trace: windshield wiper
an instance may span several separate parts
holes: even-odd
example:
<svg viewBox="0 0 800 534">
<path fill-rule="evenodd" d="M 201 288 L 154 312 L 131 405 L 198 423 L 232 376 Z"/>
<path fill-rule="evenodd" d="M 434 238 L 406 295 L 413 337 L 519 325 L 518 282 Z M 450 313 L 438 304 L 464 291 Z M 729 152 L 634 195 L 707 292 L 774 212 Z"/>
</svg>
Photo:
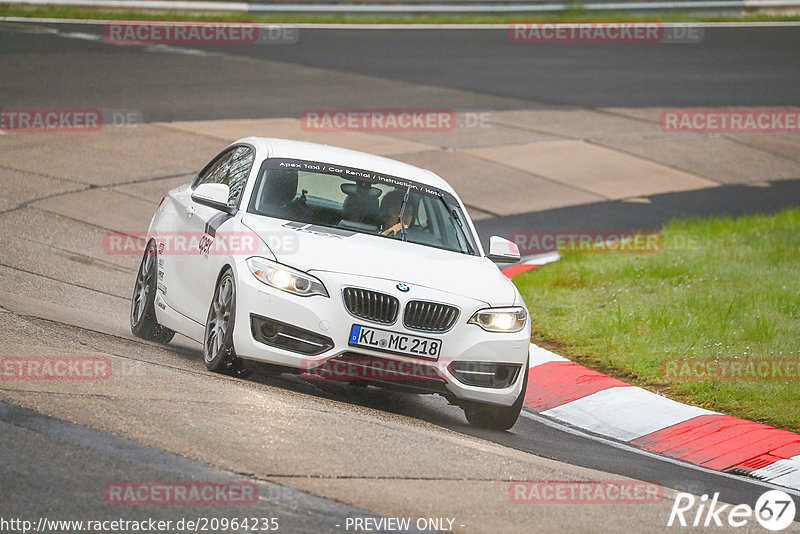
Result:
<svg viewBox="0 0 800 534">
<path fill-rule="evenodd" d="M 399 222 L 401 229 L 401 237 L 402 241 L 406 242 L 408 238 L 408 233 L 403 221 L 404 212 L 409 199 L 411 185 L 410 182 L 407 188 L 400 208 L 399 217 Z"/>
<path fill-rule="evenodd" d="M 438 196 L 444 205 L 447 212 L 451 214 L 451 215 L 458 225 L 468 252 L 470 255 L 474 255 L 475 251 L 471 244 L 469 239 L 466 234 L 467 233 L 461 220 L 456 209 L 451 209 L 447 202 L 442 194 L 438 194 Z"/>
</svg>

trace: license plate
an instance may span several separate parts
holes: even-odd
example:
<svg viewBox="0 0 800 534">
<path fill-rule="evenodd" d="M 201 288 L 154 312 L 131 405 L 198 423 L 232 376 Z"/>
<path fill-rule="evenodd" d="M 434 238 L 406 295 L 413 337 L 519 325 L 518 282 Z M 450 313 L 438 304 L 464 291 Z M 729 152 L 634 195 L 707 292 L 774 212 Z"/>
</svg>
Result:
<svg viewBox="0 0 800 534">
<path fill-rule="evenodd" d="M 438 359 L 441 349 L 441 340 L 434 339 L 393 332 L 354 324 L 351 329 L 349 345 L 368 348 L 373 350 L 414 357 L 433 359 Z"/>
</svg>

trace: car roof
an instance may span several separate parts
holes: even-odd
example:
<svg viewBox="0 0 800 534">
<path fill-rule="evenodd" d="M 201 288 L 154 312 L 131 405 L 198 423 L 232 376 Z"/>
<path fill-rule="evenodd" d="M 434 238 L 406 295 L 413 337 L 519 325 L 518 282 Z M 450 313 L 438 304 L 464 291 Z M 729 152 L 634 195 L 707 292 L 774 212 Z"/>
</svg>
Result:
<svg viewBox="0 0 800 534">
<path fill-rule="evenodd" d="M 308 142 L 276 138 L 254 137 L 249 137 L 238 140 L 234 144 L 246 143 L 254 146 L 258 152 L 266 151 L 269 158 L 285 158 L 315 161 L 371 171 L 400 178 L 404 178 L 456 194 L 453 188 L 443 179 L 431 171 L 391 159 L 363 152 L 328 145 Z"/>
</svg>

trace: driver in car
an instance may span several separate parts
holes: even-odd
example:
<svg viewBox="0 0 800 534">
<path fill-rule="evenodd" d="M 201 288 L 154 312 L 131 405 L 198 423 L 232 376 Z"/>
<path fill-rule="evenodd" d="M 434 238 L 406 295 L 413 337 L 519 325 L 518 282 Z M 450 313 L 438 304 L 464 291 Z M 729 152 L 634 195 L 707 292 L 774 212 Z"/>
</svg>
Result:
<svg viewBox="0 0 800 534">
<path fill-rule="evenodd" d="M 386 194 L 381 203 L 381 211 L 383 215 L 383 230 L 380 235 L 389 236 L 395 236 L 402 231 L 400 219 L 400 213 L 404 197 L 406 192 L 400 190 L 396 190 Z M 408 198 L 403 215 L 402 226 L 408 229 L 416 214 L 416 205 L 412 198 Z"/>
</svg>

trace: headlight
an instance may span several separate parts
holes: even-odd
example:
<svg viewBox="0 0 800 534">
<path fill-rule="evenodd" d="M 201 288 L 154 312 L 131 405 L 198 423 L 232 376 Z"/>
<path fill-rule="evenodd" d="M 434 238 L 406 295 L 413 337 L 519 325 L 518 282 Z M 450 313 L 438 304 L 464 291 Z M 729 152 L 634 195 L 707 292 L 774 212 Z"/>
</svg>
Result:
<svg viewBox="0 0 800 534">
<path fill-rule="evenodd" d="M 509 308 L 495 308 L 480 310 L 474 314 L 468 322 L 470 324 L 476 324 L 485 330 L 495 332 L 518 332 L 524 327 L 526 320 L 527 314 L 525 309 L 521 307 L 511 307 Z"/>
<path fill-rule="evenodd" d="M 327 291 L 322 282 L 313 276 L 303 272 L 266 259 L 257 257 L 252 257 L 247 260 L 248 266 L 254 276 L 264 283 L 272 287 L 291 293 L 302 296 L 320 295 L 328 297 Z"/>
</svg>

